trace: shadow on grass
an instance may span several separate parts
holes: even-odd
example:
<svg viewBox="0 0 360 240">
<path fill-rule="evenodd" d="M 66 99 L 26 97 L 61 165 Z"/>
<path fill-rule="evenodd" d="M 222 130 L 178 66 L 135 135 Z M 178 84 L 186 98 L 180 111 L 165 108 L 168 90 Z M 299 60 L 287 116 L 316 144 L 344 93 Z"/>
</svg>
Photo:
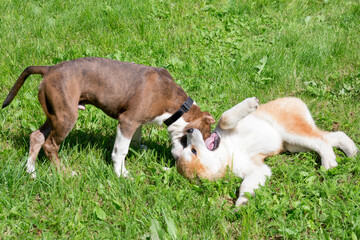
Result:
<svg viewBox="0 0 360 240">
<path fill-rule="evenodd" d="M 279 154 L 280 155 L 282 156 L 281 161 L 276 161 L 276 162 L 271 160 L 267 162 L 266 162 L 272 169 L 277 167 L 281 167 L 281 165 L 292 165 L 299 168 L 303 165 L 307 165 L 311 166 L 312 165 L 315 170 L 319 170 L 322 164 L 321 163 L 321 159 L 319 154 L 314 151 L 310 150 L 312 151 L 301 152 L 297 152 L 293 153 L 288 151 L 285 151 Z"/>
<path fill-rule="evenodd" d="M 68 146 L 70 148 L 75 148 L 84 149 L 89 148 L 100 149 L 104 154 L 104 161 L 108 164 L 112 165 L 111 156 L 112 151 L 114 146 L 115 139 L 115 135 L 106 135 L 100 131 L 89 131 L 73 129 L 61 144 L 59 152 L 61 152 L 64 145 Z M 152 139 L 148 139 L 142 142 L 142 144 L 146 145 L 149 150 L 156 150 L 159 157 L 155 159 L 171 159 L 170 166 L 175 166 L 175 161 L 171 154 L 171 146 L 167 144 L 160 144 Z M 9 140 L 11 140 L 16 146 L 20 146 L 25 148 L 28 153 L 29 149 L 30 136 L 31 132 L 27 133 L 21 132 L 20 134 L 14 135 L 9 136 Z M 48 160 L 42 149 L 39 154 L 37 159 L 40 163 L 44 162 Z M 136 155 L 130 149 L 127 155 L 128 158 L 132 157 Z M 135 152 L 139 152 L 142 150 L 131 146 L 131 147 Z M 160 160 L 157 161 L 160 163 Z"/>
</svg>

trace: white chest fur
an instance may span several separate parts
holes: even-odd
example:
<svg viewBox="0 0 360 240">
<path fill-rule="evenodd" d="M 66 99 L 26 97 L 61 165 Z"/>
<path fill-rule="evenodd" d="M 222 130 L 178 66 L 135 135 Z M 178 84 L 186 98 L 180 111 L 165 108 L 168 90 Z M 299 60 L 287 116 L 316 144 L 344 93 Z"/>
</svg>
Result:
<svg viewBox="0 0 360 240">
<path fill-rule="evenodd" d="M 225 148 L 228 150 L 231 157 L 230 167 L 236 175 L 242 178 L 250 172 L 259 167 L 256 161 L 252 160 L 254 156 L 259 153 L 268 153 L 273 152 L 281 148 L 282 144 L 282 139 L 278 132 L 267 122 L 252 115 L 249 115 L 239 122 L 235 128 L 230 130 L 219 130 L 219 133 L 222 137 L 221 141 Z"/>
</svg>

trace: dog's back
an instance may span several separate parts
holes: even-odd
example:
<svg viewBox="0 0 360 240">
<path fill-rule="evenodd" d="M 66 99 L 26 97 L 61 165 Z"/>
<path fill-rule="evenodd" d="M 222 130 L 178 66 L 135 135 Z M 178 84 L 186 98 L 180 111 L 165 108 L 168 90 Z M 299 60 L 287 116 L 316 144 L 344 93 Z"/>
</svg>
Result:
<svg viewBox="0 0 360 240">
<path fill-rule="evenodd" d="M 253 114 L 270 122 L 275 126 L 281 126 L 282 129 L 279 130 L 293 134 L 311 137 L 322 137 L 322 131 L 317 128 L 313 119 L 305 103 L 297 98 L 280 98 L 259 106 L 258 110 L 253 113 Z"/>
</svg>

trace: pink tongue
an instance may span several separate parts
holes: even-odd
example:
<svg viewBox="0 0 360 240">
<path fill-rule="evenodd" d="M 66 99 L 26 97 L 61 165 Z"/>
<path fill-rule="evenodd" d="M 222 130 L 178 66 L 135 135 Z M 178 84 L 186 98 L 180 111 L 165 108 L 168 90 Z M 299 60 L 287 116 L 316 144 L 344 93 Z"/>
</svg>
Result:
<svg viewBox="0 0 360 240">
<path fill-rule="evenodd" d="M 212 133 L 210 137 L 205 140 L 205 144 L 209 150 L 212 150 L 214 146 L 215 136 L 216 138 L 216 133 Z"/>
</svg>

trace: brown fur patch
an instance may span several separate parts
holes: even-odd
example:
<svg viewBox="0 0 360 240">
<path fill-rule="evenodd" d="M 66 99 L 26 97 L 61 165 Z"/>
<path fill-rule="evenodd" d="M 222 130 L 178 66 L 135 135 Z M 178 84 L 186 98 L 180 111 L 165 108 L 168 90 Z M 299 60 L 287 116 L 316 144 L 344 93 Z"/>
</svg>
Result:
<svg viewBox="0 0 360 240">
<path fill-rule="evenodd" d="M 259 153 L 251 157 L 251 161 L 256 165 L 258 166 L 262 166 L 264 164 L 264 160 L 269 157 L 276 155 L 282 152 L 284 150 L 281 148 L 276 151 L 267 153 Z"/>
<path fill-rule="evenodd" d="M 190 161 L 186 161 L 186 160 L 181 158 L 177 160 L 176 167 L 179 173 L 189 179 L 194 179 L 194 177 L 199 177 L 203 178 L 204 176 L 204 172 L 206 172 L 206 168 L 202 165 L 199 158 L 194 155 L 192 155 L 192 157 Z"/>
<path fill-rule="evenodd" d="M 184 135 L 188 129 L 194 128 L 199 130 L 202 134 L 204 140 L 211 136 L 211 124 L 215 123 L 215 119 L 207 112 L 201 112 L 198 106 L 194 105 L 193 105 L 188 113 L 191 113 L 189 114 L 185 114 L 183 115 L 184 119 L 186 122 L 190 122 L 186 127 L 184 130 Z"/>
<path fill-rule="evenodd" d="M 308 114 L 306 105 L 300 99 L 294 98 L 281 98 L 259 106 L 258 110 L 254 113 L 257 115 L 264 113 L 271 116 L 275 120 L 289 132 L 300 135 L 309 137 L 320 138 L 322 137 L 322 133 L 314 124 L 307 122 L 304 116 Z"/>
<path fill-rule="evenodd" d="M 35 162 L 37 156 L 41 148 L 45 141 L 45 136 L 39 131 L 41 130 L 35 130 L 30 136 L 30 147 L 29 154 L 30 156 L 33 160 Z"/>
<path fill-rule="evenodd" d="M 262 166 L 264 163 L 265 158 L 269 157 L 268 156 L 268 155 L 262 153 L 258 153 L 260 154 L 257 154 L 252 157 L 251 156 L 251 160 L 255 165 L 259 166 Z"/>
<path fill-rule="evenodd" d="M 198 157 L 193 154 L 191 155 L 191 159 L 192 160 L 188 161 L 182 157 L 177 160 L 176 165 L 177 171 L 182 175 L 189 179 L 199 178 L 202 179 L 215 180 L 223 177 L 226 175 L 227 167 L 231 168 L 230 164 L 232 160 L 233 159 L 229 158 L 228 163 L 222 166 L 222 168 L 218 171 L 214 173 L 209 171 L 207 167 L 202 164 L 200 160 L 199 151 L 197 151 L 198 153 Z"/>
</svg>

